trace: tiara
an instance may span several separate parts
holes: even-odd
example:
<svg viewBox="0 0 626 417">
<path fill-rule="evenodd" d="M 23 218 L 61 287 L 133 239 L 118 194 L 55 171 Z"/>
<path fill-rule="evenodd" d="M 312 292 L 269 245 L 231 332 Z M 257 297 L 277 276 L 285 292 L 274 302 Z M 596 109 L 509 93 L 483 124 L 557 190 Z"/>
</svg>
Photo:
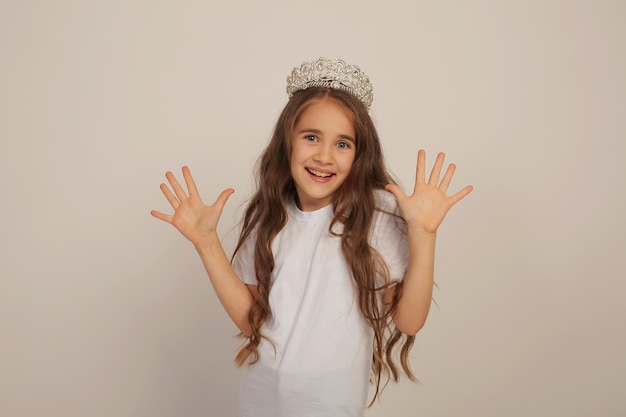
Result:
<svg viewBox="0 0 626 417">
<path fill-rule="evenodd" d="M 303 63 L 300 67 L 294 68 L 291 74 L 287 79 L 287 86 L 286 90 L 290 98 L 295 92 L 312 87 L 327 87 L 346 91 L 357 97 L 369 109 L 373 100 L 373 87 L 368 77 L 358 66 L 345 63 L 341 58 L 332 59 L 318 58 L 317 60 Z"/>
</svg>

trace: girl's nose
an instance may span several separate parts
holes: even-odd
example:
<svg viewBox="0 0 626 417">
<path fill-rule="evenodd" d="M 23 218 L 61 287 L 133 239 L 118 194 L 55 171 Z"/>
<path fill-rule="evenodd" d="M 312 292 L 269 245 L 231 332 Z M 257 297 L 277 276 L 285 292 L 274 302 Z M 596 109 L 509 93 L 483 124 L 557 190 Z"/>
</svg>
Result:
<svg viewBox="0 0 626 417">
<path fill-rule="evenodd" d="M 317 152 L 314 156 L 314 160 L 318 161 L 319 162 L 328 162 L 332 159 L 331 150 L 326 146 L 322 146 L 318 147 Z"/>
</svg>

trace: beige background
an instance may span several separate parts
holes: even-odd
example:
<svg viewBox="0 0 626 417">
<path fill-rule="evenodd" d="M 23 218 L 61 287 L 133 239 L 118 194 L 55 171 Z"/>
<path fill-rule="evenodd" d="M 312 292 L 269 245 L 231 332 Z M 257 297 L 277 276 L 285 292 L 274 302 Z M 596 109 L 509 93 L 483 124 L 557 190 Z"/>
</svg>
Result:
<svg viewBox="0 0 626 417">
<path fill-rule="evenodd" d="M 231 363 L 237 345 L 235 330 L 218 303 L 193 249 L 175 230 L 149 216 L 149 209 L 168 209 L 158 189 L 164 172 L 189 163 L 207 202 L 226 186 L 236 189 L 220 224 L 230 251 L 236 223 L 252 184 L 252 167 L 286 98 L 283 82 L 293 66 L 320 56 L 341 56 L 365 69 L 374 83 L 375 97 L 372 112 L 381 134 L 389 164 L 406 187 L 412 186 L 416 151 L 423 146 L 431 159 L 441 149 L 459 166 L 453 186 L 474 185 L 476 191 L 450 214 L 439 233 L 436 303 L 412 353 L 412 365 L 422 383 L 392 385 L 367 416 L 624 416 L 626 361 L 626 284 L 624 280 L 626 155 L 626 3 L 619 1 L 494 1 L 313 2 L 141 1 L 3 1 L 0 7 L 0 416 L 234 416 L 236 408 L 239 373 Z"/>
</svg>

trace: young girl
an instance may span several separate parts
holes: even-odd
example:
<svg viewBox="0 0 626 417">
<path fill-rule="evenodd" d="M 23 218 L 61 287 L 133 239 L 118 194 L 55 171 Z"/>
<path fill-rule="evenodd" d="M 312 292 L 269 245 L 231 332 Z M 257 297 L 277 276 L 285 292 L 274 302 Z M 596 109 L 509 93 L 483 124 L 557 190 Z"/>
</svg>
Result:
<svg viewBox="0 0 626 417">
<path fill-rule="evenodd" d="M 400 189 L 386 169 L 377 132 L 368 113 L 373 91 L 368 78 L 360 69 L 341 60 L 320 59 L 295 68 L 288 80 L 289 100 L 279 118 L 271 140 L 260 159 L 257 171 L 257 188 L 245 212 L 240 238 L 231 262 L 226 255 L 215 230 L 231 189 L 224 190 L 212 206 L 203 204 L 189 169 L 182 167 L 187 192 L 170 172 L 165 174 L 171 188 L 161 183 L 161 190 L 175 211 L 173 215 L 152 211 L 152 215 L 175 226 L 196 247 L 220 301 L 246 340 L 235 361 L 245 366 L 240 401 L 240 415 L 257 417 L 336 416 L 363 416 L 367 404 L 368 380 L 375 384 L 374 401 L 389 378 L 397 380 L 400 372 L 395 358 L 399 352 L 400 366 L 409 378 L 414 379 L 407 362 L 414 336 L 424 325 L 431 303 L 436 232 L 448 210 L 472 190 L 471 185 L 448 197 L 447 190 L 456 167 L 451 163 L 441 178 L 445 155 L 439 153 L 427 181 L 424 150 L 418 152 L 415 187 L 409 196 Z"/>
</svg>

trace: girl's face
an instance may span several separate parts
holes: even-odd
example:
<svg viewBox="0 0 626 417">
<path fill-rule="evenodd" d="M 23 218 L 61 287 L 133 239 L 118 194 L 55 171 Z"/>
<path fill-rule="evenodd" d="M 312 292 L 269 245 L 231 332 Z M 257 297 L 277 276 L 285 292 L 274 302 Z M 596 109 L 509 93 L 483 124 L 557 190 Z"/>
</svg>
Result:
<svg viewBox="0 0 626 417">
<path fill-rule="evenodd" d="M 355 156 L 356 147 L 354 126 L 350 112 L 334 99 L 326 99 L 311 104 L 304 110 L 293 130 L 290 163 L 291 174 L 294 180 L 301 210 L 306 211 L 311 211 L 319 209 L 332 203 L 334 194 L 348 176 Z"/>
</svg>

